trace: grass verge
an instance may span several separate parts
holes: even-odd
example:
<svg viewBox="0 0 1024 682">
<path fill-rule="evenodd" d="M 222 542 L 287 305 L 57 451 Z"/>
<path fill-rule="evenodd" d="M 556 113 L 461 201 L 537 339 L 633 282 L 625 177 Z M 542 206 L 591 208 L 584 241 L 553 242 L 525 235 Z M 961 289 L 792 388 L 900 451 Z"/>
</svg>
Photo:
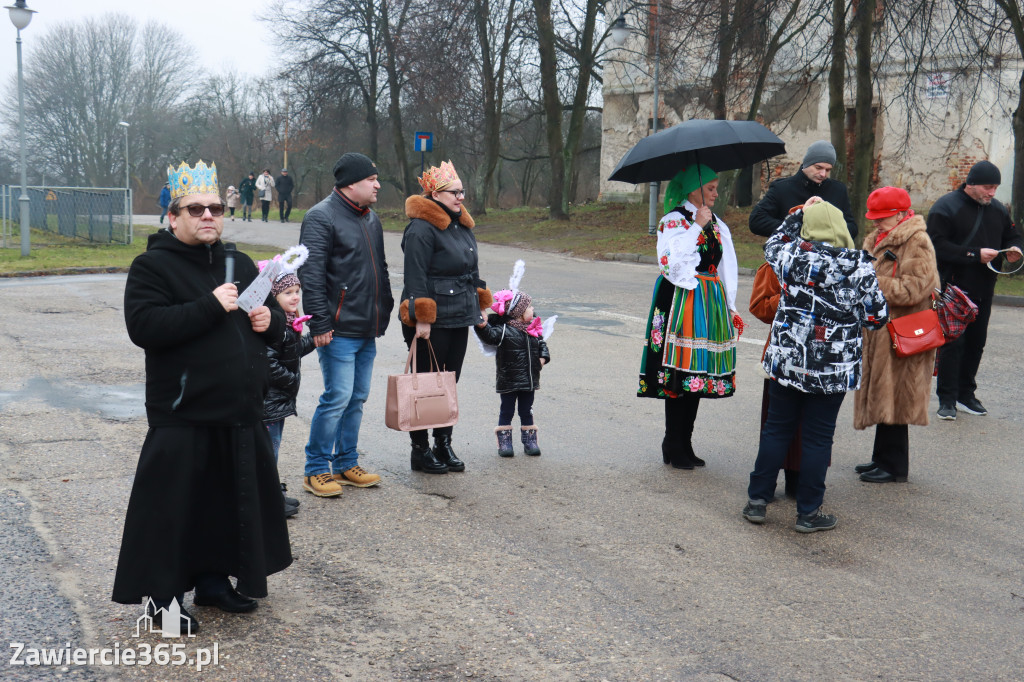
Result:
<svg viewBox="0 0 1024 682">
<path fill-rule="evenodd" d="M 0 274 L 9 276 L 89 271 L 116 271 L 128 268 L 135 257 L 145 249 L 149 234 L 159 229 L 136 226 L 134 244 L 93 244 L 70 240 L 62 241 L 50 232 L 45 235 L 45 239 L 52 243 L 45 246 L 33 246 L 28 258 L 21 258 L 20 248 L 0 249 Z M 255 260 L 270 258 L 280 251 L 271 247 L 239 243 L 237 247 Z"/>
</svg>

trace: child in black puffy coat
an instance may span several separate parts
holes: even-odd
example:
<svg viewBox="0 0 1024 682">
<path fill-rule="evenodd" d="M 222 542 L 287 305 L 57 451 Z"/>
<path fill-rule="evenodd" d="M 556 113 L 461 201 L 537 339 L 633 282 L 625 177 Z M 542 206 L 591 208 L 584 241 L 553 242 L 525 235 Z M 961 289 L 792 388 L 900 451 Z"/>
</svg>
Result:
<svg viewBox="0 0 1024 682">
<path fill-rule="evenodd" d="M 291 271 L 280 276 L 271 287 L 271 296 L 284 311 L 287 321 L 283 337 L 268 345 L 267 352 L 269 371 L 269 386 L 265 397 L 263 421 L 270 433 L 276 462 L 279 454 L 285 418 L 296 414 L 296 400 L 301 380 L 300 371 L 302 357 L 313 351 L 315 347 L 312 335 L 302 335 L 303 325 L 310 316 L 297 317 L 301 296 L 301 288 L 297 276 Z M 299 505 L 298 500 L 285 495 L 285 517 L 296 515 Z M 287 490 L 282 482 L 282 492 Z"/>
<path fill-rule="evenodd" d="M 543 331 L 540 319 L 535 317 L 531 296 L 521 291 L 502 290 L 494 294 L 494 302 L 491 307 L 495 314 L 488 315 L 487 321 L 476 326 L 475 332 L 483 343 L 496 348 L 496 391 L 501 397 L 499 424 L 496 429 L 499 457 L 510 457 L 514 455 L 512 433 L 512 420 L 517 403 L 525 455 L 540 456 L 540 454 L 533 414 L 534 393 L 539 387 L 540 370 L 550 359 L 550 354 L 542 335 Z"/>
</svg>

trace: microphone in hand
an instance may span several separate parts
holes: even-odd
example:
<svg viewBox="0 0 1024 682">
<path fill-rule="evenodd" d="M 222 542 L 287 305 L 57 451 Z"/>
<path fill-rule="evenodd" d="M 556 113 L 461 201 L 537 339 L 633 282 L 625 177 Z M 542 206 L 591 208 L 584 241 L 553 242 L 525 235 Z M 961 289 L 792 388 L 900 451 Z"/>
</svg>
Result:
<svg viewBox="0 0 1024 682">
<path fill-rule="evenodd" d="M 225 255 L 225 283 L 233 283 L 235 266 L 236 246 L 232 243 L 228 243 L 224 245 Z"/>
</svg>

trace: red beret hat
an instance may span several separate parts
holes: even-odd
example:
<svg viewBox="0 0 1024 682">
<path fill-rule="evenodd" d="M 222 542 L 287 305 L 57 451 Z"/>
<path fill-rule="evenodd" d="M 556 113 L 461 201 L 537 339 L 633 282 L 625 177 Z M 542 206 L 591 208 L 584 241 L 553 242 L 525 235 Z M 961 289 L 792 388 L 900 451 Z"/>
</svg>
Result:
<svg viewBox="0 0 1024 682">
<path fill-rule="evenodd" d="M 911 200 L 908 193 L 904 189 L 890 186 L 886 186 L 875 190 L 869 196 L 867 200 L 867 210 L 865 217 L 870 220 L 882 219 L 910 209 L 911 205 Z"/>
</svg>

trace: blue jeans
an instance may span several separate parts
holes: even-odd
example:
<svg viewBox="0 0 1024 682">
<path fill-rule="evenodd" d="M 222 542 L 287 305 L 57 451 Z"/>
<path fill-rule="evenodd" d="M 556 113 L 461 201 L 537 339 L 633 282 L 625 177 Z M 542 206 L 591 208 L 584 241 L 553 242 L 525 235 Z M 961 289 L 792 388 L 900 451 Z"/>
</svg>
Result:
<svg viewBox="0 0 1024 682">
<path fill-rule="evenodd" d="M 752 500 L 771 501 L 774 497 L 779 471 L 782 467 L 794 435 L 799 427 L 802 435 L 799 486 L 797 490 L 797 514 L 811 514 L 821 506 L 825 489 L 825 477 L 830 463 L 834 432 L 839 411 L 846 394 L 814 394 L 804 393 L 772 381 L 769 386 L 768 414 L 761 432 L 759 451 L 750 478 L 748 497 Z"/>
<path fill-rule="evenodd" d="M 284 419 L 283 419 L 272 422 L 265 422 L 265 425 L 269 433 L 273 447 L 275 462 L 278 461 L 280 445 L 282 440 L 283 432 Z"/>
<path fill-rule="evenodd" d="M 364 403 L 369 394 L 373 363 L 376 353 L 375 338 L 352 338 L 335 336 L 329 344 L 317 349 L 325 389 L 311 420 L 310 435 L 306 450 L 305 477 L 325 473 L 340 473 L 358 464 L 357 444 Z"/>
</svg>

